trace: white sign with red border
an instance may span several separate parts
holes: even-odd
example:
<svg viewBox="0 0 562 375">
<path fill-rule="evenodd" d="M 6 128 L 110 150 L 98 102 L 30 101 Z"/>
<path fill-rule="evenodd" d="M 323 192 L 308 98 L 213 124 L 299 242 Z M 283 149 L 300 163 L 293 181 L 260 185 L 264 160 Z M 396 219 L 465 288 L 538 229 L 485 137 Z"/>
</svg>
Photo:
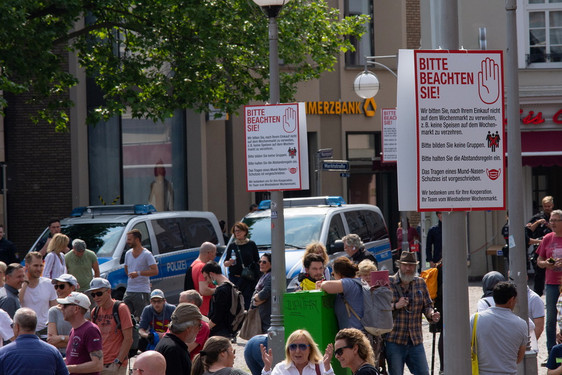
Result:
<svg viewBox="0 0 562 375">
<path fill-rule="evenodd" d="M 397 126 L 396 128 L 397 120 L 397 109 L 381 109 L 382 125 L 382 163 L 397 163 Z"/>
<path fill-rule="evenodd" d="M 244 107 L 244 122 L 246 145 L 246 157 L 247 191 L 265 191 L 298 190 L 308 189 L 308 157 L 305 103 L 291 103 L 289 104 L 265 105 L 250 105 Z"/>
<path fill-rule="evenodd" d="M 503 109 L 503 51 L 432 51 L 416 50 L 414 54 L 417 131 L 417 155 L 418 211 L 456 211 L 505 209 L 505 167 Z"/>
</svg>

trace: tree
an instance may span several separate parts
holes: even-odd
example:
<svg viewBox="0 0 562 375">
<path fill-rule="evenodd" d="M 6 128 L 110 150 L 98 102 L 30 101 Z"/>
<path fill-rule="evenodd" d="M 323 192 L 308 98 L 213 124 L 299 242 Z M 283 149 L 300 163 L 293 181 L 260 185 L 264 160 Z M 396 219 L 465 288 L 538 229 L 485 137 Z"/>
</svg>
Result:
<svg viewBox="0 0 562 375">
<path fill-rule="evenodd" d="M 66 91 L 78 82 L 64 66 L 64 50 L 75 51 L 82 65 L 104 94 L 104 103 L 88 113 L 88 123 L 95 123 L 130 110 L 133 116 L 161 120 L 171 116 L 174 110 L 185 107 L 205 112 L 210 104 L 227 113 L 234 113 L 243 105 L 253 100 L 266 101 L 268 97 L 268 20 L 259 7 L 249 0 L 3 0 L 0 5 L 0 90 L 14 94 L 32 92 L 34 100 L 42 102 L 42 110 L 33 118 L 47 120 L 63 131 L 69 120 L 66 112 L 71 104 Z M 369 19 L 365 16 L 340 18 L 340 10 L 329 7 L 325 1 L 291 0 L 283 9 L 279 19 L 279 55 L 283 64 L 281 75 L 281 101 L 290 101 L 295 93 L 297 82 L 318 78 L 322 72 L 332 70 L 339 54 L 353 48 L 347 37 L 359 37 L 364 31 L 363 24 Z M 4 98 L 0 97 L 0 110 L 8 104 Z"/>
</svg>

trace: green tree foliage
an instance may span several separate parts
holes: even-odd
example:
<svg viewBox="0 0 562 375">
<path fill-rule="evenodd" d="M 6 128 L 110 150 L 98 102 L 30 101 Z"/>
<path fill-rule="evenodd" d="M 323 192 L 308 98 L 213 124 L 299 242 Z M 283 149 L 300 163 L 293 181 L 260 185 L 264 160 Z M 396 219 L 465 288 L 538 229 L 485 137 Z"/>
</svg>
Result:
<svg viewBox="0 0 562 375">
<path fill-rule="evenodd" d="M 69 72 L 60 52 L 75 51 L 82 65 L 104 94 L 104 103 L 89 113 L 88 122 L 95 123 L 130 110 L 133 116 L 161 120 L 170 116 L 177 108 L 190 108 L 205 112 L 210 104 L 228 113 L 235 113 L 238 108 L 252 100 L 266 101 L 268 97 L 269 54 L 268 49 L 268 19 L 251 0 L 1 0 L 0 8 L 0 90 L 16 94 L 30 92 L 43 108 L 34 118 L 47 120 L 61 130 L 65 129 L 68 119 L 66 112 L 71 104 L 66 91 L 78 82 Z M 290 0 L 279 16 L 279 52 L 281 63 L 281 101 L 290 101 L 295 93 L 296 83 L 316 78 L 323 72 L 332 70 L 339 54 L 353 48 L 346 37 L 351 36 L 359 37 L 364 31 L 365 17 L 349 17 L 342 19 L 339 10 L 330 8 L 324 0 Z M 0 110 L 9 104 L 0 96 Z"/>
</svg>

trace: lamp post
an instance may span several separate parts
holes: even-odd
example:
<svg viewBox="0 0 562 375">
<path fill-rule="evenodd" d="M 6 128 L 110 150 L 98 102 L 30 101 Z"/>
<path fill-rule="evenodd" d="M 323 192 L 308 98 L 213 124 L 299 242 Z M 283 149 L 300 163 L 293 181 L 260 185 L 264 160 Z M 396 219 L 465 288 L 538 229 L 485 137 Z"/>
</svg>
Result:
<svg viewBox="0 0 562 375">
<path fill-rule="evenodd" d="M 271 272 L 272 276 L 271 309 L 271 325 L 268 332 L 268 344 L 273 353 L 273 365 L 284 359 L 284 320 L 282 310 L 282 298 L 286 288 L 284 224 L 284 214 L 283 191 L 271 191 L 271 238 L 272 260 L 273 267 Z M 260 7 L 269 19 L 269 52 L 270 104 L 278 104 L 280 99 L 278 44 L 278 34 L 277 17 L 282 8 L 289 0 L 253 0 Z"/>
<path fill-rule="evenodd" d="M 378 93 L 380 87 L 380 83 L 376 75 L 368 70 L 368 66 L 371 65 L 379 66 L 385 69 L 389 72 L 397 79 L 397 74 L 387 66 L 374 60 L 377 58 L 396 58 L 396 55 L 387 55 L 385 56 L 365 56 L 365 70 L 357 75 L 354 81 L 354 90 L 357 95 L 362 98 L 365 99 L 373 97 Z M 405 211 L 401 212 L 402 237 L 402 243 L 401 245 L 402 251 L 408 251 L 409 249 L 407 221 L 407 216 Z"/>
</svg>

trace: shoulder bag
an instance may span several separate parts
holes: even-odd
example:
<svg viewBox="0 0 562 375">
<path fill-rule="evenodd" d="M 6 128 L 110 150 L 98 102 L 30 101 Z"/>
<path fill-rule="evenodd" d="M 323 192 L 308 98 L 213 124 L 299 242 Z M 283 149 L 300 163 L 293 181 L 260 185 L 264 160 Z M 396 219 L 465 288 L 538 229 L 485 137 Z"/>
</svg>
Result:
<svg viewBox="0 0 562 375">
<path fill-rule="evenodd" d="M 471 347 L 471 355 L 472 371 L 472 375 L 477 375 L 479 374 L 479 370 L 477 352 L 476 328 L 477 325 L 478 313 L 476 313 L 474 318 L 472 334 Z"/>
<path fill-rule="evenodd" d="M 241 263 L 243 268 L 241 274 L 241 278 L 248 281 L 253 282 L 256 280 L 256 275 L 250 266 L 245 265 L 239 249 L 238 245 L 236 245 L 236 250 L 235 250 L 238 254 L 237 256 Z"/>
</svg>

